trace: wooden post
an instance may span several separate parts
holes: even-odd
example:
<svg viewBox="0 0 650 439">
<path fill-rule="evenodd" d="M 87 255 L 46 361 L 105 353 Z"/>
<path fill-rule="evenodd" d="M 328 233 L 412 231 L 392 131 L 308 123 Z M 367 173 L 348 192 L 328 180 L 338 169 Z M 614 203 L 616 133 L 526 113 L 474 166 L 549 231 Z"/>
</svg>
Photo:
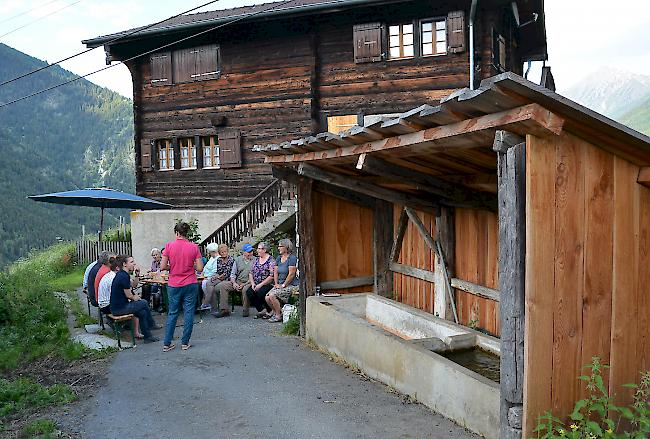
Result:
<svg viewBox="0 0 650 439">
<path fill-rule="evenodd" d="M 449 207 L 441 207 L 440 215 L 436 216 L 436 240 L 440 243 L 440 247 L 446 264 L 447 272 L 450 278 L 455 277 L 455 236 L 454 209 Z M 436 257 L 435 264 L 435 268 L 436 278 L 434 296 L 434 314 L 442 318 L 449 320 L 454 319 L 451 301 L 448 293 L 445 278 L 443 271 L 445 268 L 438 257 Z"/>
<path fill-rule="evenodd" d="M 299 264 L 300 276 L 299 303 L 300 335 L 305 338 L 306 320 L 306 298 L 315 294 L 316 280 L 316 267 L 314 247 L 315 247 L 313 222 L 312 183 L 312 179 L 302 178 L 298 181 L 297 189 L 298 209 L 297 216 L 299 239 Z"/>
<path fill-rule="evenodd" d="M 518 439 L 522 437 L 524 365 L 525 272 L 525 244 L 526 240 L 525 215 L 526 182 L 525 157 L 525 141 L 517 135 L 503 131 L 497 131 L 493 148 L 498 154 L 499 245 L 499 277 L 501 328 L 501 398 L 500 435 L 501 439 Z"/>
<path fill-rule="evenodd" d="M 377 200 L 374 209 L 373 246 L 374 293 L 386 297 L 391 297 L 393 289 L 393 276 L 389 268 L 391 249 L 393 242 L 393 204 L 382 200 Z"/>
</svg>

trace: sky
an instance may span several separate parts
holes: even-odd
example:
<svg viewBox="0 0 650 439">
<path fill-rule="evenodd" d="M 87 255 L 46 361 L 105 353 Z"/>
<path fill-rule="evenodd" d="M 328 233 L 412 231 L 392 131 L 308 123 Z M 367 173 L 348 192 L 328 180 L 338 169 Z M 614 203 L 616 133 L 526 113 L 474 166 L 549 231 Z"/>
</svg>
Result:
<svg viewBox="0 0 650 439">
<path fill-rule="evenodd" d="M 551 66 L 558 92 L 562 93 L 587 75 L 605 67 L 613 67 L 634 73 L 650 75 L 650 17 L 646 0 L 617 0 L 615 10 L 610 2 L 603 0 L 545 0 L 546 23 L 549 59 L 547 64 Z M 207 0 L 30 0 L 0 0 L 0 42 L 50 63 L 86 49 L 81 40 L 108 34 L 159 21 L 207 2 Z M 132 96 L 131 78 L 127 68 L 120 65 L 87 78 L 92 81 L 128 97 Z M 81 75 L 106 67 L 104 51 L 100 48 L 62 64 L 64 68 Z M 221 0 L 197 11 L 213 10 L 268 2 L 264 0 Z M 539 77 L 539 65 L 528 76 L 532 81 Z"/>
</svg>

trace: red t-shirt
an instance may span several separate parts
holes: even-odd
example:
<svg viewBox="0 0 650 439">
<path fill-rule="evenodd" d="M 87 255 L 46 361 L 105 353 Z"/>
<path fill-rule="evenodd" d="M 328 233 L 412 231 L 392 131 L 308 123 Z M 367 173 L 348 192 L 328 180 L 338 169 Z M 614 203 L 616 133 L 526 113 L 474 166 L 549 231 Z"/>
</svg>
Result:
<svg viewBox="0 0 650 439">
<path fill-rule="evenodd" d="M 97 273 L 94 284 L 95 290 L 95 298 L 97 302 L 98 298 L 99 284 L 101 280 L 110 270 L 110 268 L 105 265 L 102 265 Z"/>
<path fill-rule="evenodd" d="M 197 283 L 197 279 L 194 266 L 195 260 L 201 258 L 201 254 L 197 245 L 182 238 L 177 238 L 176 240 L 167 244 L 162 254 L 168 258 L 170 270 L 168 285 L 171 287 L 182 287 L 193 283 Z"/>
</svg>

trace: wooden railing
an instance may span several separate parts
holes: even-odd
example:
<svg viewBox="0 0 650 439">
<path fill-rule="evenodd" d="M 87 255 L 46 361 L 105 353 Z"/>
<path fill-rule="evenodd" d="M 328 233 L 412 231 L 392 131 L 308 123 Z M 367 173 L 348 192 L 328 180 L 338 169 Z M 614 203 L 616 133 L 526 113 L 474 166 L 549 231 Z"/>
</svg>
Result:
<svg viewBox="0 0 650 439">
<path fill-rule="evenodd" d="M 206 245 L 213 242 L 218 243 L 224 243 L 231 247 L 244 237 L 252 234 L 255 229 L 281 208 L 283 200 L 293 199 L 295 192 L 295 188 L 280 180 L 276 179 L 238 211 L 216 230 L 201 242 L 200 246 L 203 251 Z"/>
</svg>

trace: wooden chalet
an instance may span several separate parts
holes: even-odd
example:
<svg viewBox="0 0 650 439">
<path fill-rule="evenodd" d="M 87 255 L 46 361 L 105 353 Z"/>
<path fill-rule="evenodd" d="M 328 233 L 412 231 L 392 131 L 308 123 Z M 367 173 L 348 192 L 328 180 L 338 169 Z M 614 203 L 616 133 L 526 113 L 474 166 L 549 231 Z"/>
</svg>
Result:
<svg viewBox="0 0 650 439">
<path fill-rule="evenodd" d="M 371 291 L 449 319 L 481 328 L 501 337 L 501 438 L 531 437 L 538 416 L 548 410 L 565 417 L 586 391 L 576 378 L 594 355 L 612 366 L 604 374 L 617 403 L 630 403 L 633 391 L 620 385 L 639 381 L 641 372 L 650 369 L 650 271 L 650 138 L 509 72 L 484 80 L 477 90 L 460 90 L 441 100 L 440 105 L 421 105 L 394 119 L 352 128 L 338 135 L 329 133 L 256 148 L 279 176 L 298 185 L 302 304 L 318 285 L 344 293 Z"/>
<path fill-rule="evenodd" d="M 104 46 L 108 62 L 124 61 L 133 77 L 137 193 L 184 208 L 212 209 L 245 205 L 273 181 L 270 165 L 264 163 L 263 155 L 253 150 L 253 145 L 311 135 L 324 131 L 339 132 L 373 115 L 401 113 L 424 102 L 434 104 L 452 91 L 467 86 L 473 73 L 476 81 L 508 70 L 521 74 L 524 61 L 547 59 L 542 0 L 437 1 L 425 0 L 293 0 L 182 16 L 157 24 L 86 40 L 87 47 Z"/>
</svg>

